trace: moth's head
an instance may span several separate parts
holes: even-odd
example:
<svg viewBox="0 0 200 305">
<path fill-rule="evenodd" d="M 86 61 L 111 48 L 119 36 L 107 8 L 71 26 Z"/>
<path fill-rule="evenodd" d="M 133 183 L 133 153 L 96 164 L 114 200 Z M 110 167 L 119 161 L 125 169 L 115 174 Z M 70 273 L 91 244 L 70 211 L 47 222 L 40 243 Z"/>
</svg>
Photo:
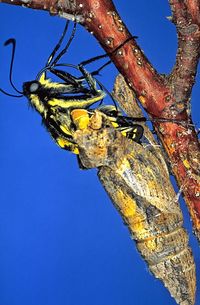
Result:
<svg viewBox="0 0 200 305">
<path fill-rule="evenodd" d="M 32 94 L 38 94 L 39 90 L 40 92 L 41 85 L 39 81 L 35 80 L 33 81 L 31 81 L 23 83 L 23 94 L 28 97 Z"/>
<path fill-rule="evenodd" d="M 23 84 L 23 95 L 27 97 L 29 101 L 31 106 L 35 108 L 41 115 L 44 115 L 46 112 L 46 106 L 44 102 L 44 97 L 41 96 L 41 92 L 43 92 L 41 83 L 39 82 L 41 81 L 34 80 L 33 81 L 25 82 Z"/>
</svg>

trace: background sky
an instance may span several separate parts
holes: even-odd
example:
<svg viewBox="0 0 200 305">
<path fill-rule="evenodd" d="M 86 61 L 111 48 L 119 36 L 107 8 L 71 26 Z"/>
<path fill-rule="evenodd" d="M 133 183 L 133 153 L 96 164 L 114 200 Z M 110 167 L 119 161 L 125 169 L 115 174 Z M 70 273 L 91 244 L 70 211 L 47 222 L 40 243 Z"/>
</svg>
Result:
<svg viewBox="0 0 200 305">
<path fill-rule="evenodd" d="M 41 124 L 41 119 L 38 114 L 30 109 L 25 98 L 17 99 L 0 94 L 0 128 L 1 132 L 0 155 L 0 305 L 151 305 L 172 305 L 176 304 L 162 284 L 151 275 L 136 249 L 134 243 L 130 238 L 128 231 L 98 180 L 96 170 L 80 171 L 75 156 L 58 148 Z M 3 47 L 4 41 L 14 36 L 18 40 L 14 67 L 14 82 L 20 90 L 24 81 L 35 79 L 37 72 L 41 69 L 63 30 L 66 20 L 56 17 L 51 17 L 48 13 L 1 4 L 0 9 L 1 26 L 0 31 L 0 87 L 10 91 L 8 75 L 9 71 L 11 51 L 10 47 Z M 175 27 L 165 18 L 171 14 L 168 1 L 153 0 L 131 1 L 116 0 L 115 3 L 123 19 L 133 35 L 139 36 L 138 42 L 159 72 L 169 73 L 175 60 L 176 46 L 176 36 Z M 83 60 L 104 53 L 94 38 L 78 25 L 77 34 L 64 61 L 76 64 Z M 199 271 L 200 258 L 199 247 L 191 232 L 191 224 L 184 204 L 181 200 L 181 205 L 185 219 L 185 225 L 189 231 L 190 241 Z M 102 72 L 101 81 L 111 90 L 117 71 L 111 65 Z M 193 91 L 192 108 L 194 122 L 199 123 L 199 105 L 200 87 L 197 83 Z M 200 277 L 197 271 L 198 288 L 196 305 L 200 305 Z"/>
</svg>

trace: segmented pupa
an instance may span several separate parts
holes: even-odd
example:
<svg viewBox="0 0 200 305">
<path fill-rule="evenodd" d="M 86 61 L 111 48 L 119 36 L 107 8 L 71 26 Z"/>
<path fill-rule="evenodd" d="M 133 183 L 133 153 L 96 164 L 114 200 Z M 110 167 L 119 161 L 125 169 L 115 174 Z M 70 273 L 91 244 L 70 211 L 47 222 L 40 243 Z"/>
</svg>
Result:
<svg viewBox="0 0 200 305">
<path fill-rule="evenodd" d="M 185 305 L 194 305 L 196 285 L 195 266 L 192 254 L 188 244 L 188 236 L 186 232 L 183 228 L 183 218 L 182 213 L 176 199 L 176 195 L 170 182 L 167 168 L 164 164 L 162 157 L 158 157 L 158 153 L 141 145 L 126 138 L 119 132 L 111 126 L 108 128 L 109 123 L 104 114 L 97 111 L 91 119 L 87 129 L 79 130 L 75 133 L 74 138 L 79 148 L 80 154 L 79 156 L 82 163 L 85 168 L 99 168 L 98 176 L 100 180 L 110 197 L 114 205 L 117 209 L 128 227 L 132 237 L 136 242 L 137 248 L 149 266 L 149 270 L 153 273 L 155 277 L 160 279 L 167 288 L 178 304 Z"/>
</svg>

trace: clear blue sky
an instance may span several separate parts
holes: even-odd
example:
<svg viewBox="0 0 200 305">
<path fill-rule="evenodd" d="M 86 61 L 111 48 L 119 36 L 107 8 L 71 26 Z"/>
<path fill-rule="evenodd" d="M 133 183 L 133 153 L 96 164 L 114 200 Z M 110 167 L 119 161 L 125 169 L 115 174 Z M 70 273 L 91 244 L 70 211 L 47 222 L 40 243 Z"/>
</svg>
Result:
<svg viewBox="0 0 200 305">
<path fill-rule="evenodd" d="M 172 305 L 176 304 L 162 284 L 151 275 L 136 249 L 127 229 L 105 193 L 96 176 L 96 170 L 80 171 L 74 156 L 57 147 L 41 124 L 41 119 L 37 113 L 28 108 L 26 99 L 15 99 L 0 95 L 0 128 L 1 132 L 0 153 L 0 183 L 1 187 L 0 198 L 0 305 L 151 305 Z M 48 13 L 1 4 L 0 9 L 1 26 L 0 31 L 0 87 L 10 91 L 8 77 L 11 49 L 3 47 L 4 41 L 11 37 L 16 37 L 17 46 L 14 70 L 14 79 L 18 89 L 26 81 L 34 79 L 37 73 L 43 66 L 63 29 L 65 21 L 56 17 L 50 17 Z M 173 66 L 176 49 L 176 35 L 175 28 L 166 18 L 170 13 L 168 1 L 130 1 L 116 0 L 116 6 L 133 35 L 139 36 L 138 42 L 160 73 L 168 73 Z M 93 37 L 79 26 L 76 37 L 66 57 L 66 61 L 74 64 L 103 52 Z M 191 224 L 182 201 L 185 219 L 185 224 L 189 231 L 198 269 L 200 262 L 198 245 L 191 233 Z M 111 90 L 117 71 L 111 66 L 103 71 L 101 81 Z M 193 93 L 192 106 L 194 121 L 198 123 L 200 86 L 196 86 Z M 196 305 L 200 305 L 200 281 L 198 273 L 198 288 Z"/>
</svg>

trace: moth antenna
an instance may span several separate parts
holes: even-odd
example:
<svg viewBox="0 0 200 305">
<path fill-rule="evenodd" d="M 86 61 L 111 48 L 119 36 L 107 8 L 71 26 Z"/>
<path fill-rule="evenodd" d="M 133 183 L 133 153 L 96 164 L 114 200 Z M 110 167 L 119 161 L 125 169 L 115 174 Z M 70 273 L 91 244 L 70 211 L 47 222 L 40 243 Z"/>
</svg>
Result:
<svg viewBox="0 0 200 305">
<path fill-rule="evenodd" d="M 9 79 L 11 85 L 14 90 L 20 94 L 23 94 L 23 92 L 19 91 L 14 84 L 12 80 L 12 75 L 13 65 L 15 53 L 16 45 L 16 40 L 13 38 L 11 38 L 7 40 L 4 44 L 4 46 L 6 46 L 10 44 L 12 45 L 12 51 L 11 62 L 10 66 Z M 8 93 L 7 95 L 9 95 Z M 11 94 L 10 96 L 12 96 Z"/>
<path fill-rule="evenodd" d="M 23 93 L 22 95 L 17 95 L 11 94 L 0 88 L 0 92 L 1 92 L 6 95 L 9 96 L 19 98 L 23 97 Z"/>
</svg>

